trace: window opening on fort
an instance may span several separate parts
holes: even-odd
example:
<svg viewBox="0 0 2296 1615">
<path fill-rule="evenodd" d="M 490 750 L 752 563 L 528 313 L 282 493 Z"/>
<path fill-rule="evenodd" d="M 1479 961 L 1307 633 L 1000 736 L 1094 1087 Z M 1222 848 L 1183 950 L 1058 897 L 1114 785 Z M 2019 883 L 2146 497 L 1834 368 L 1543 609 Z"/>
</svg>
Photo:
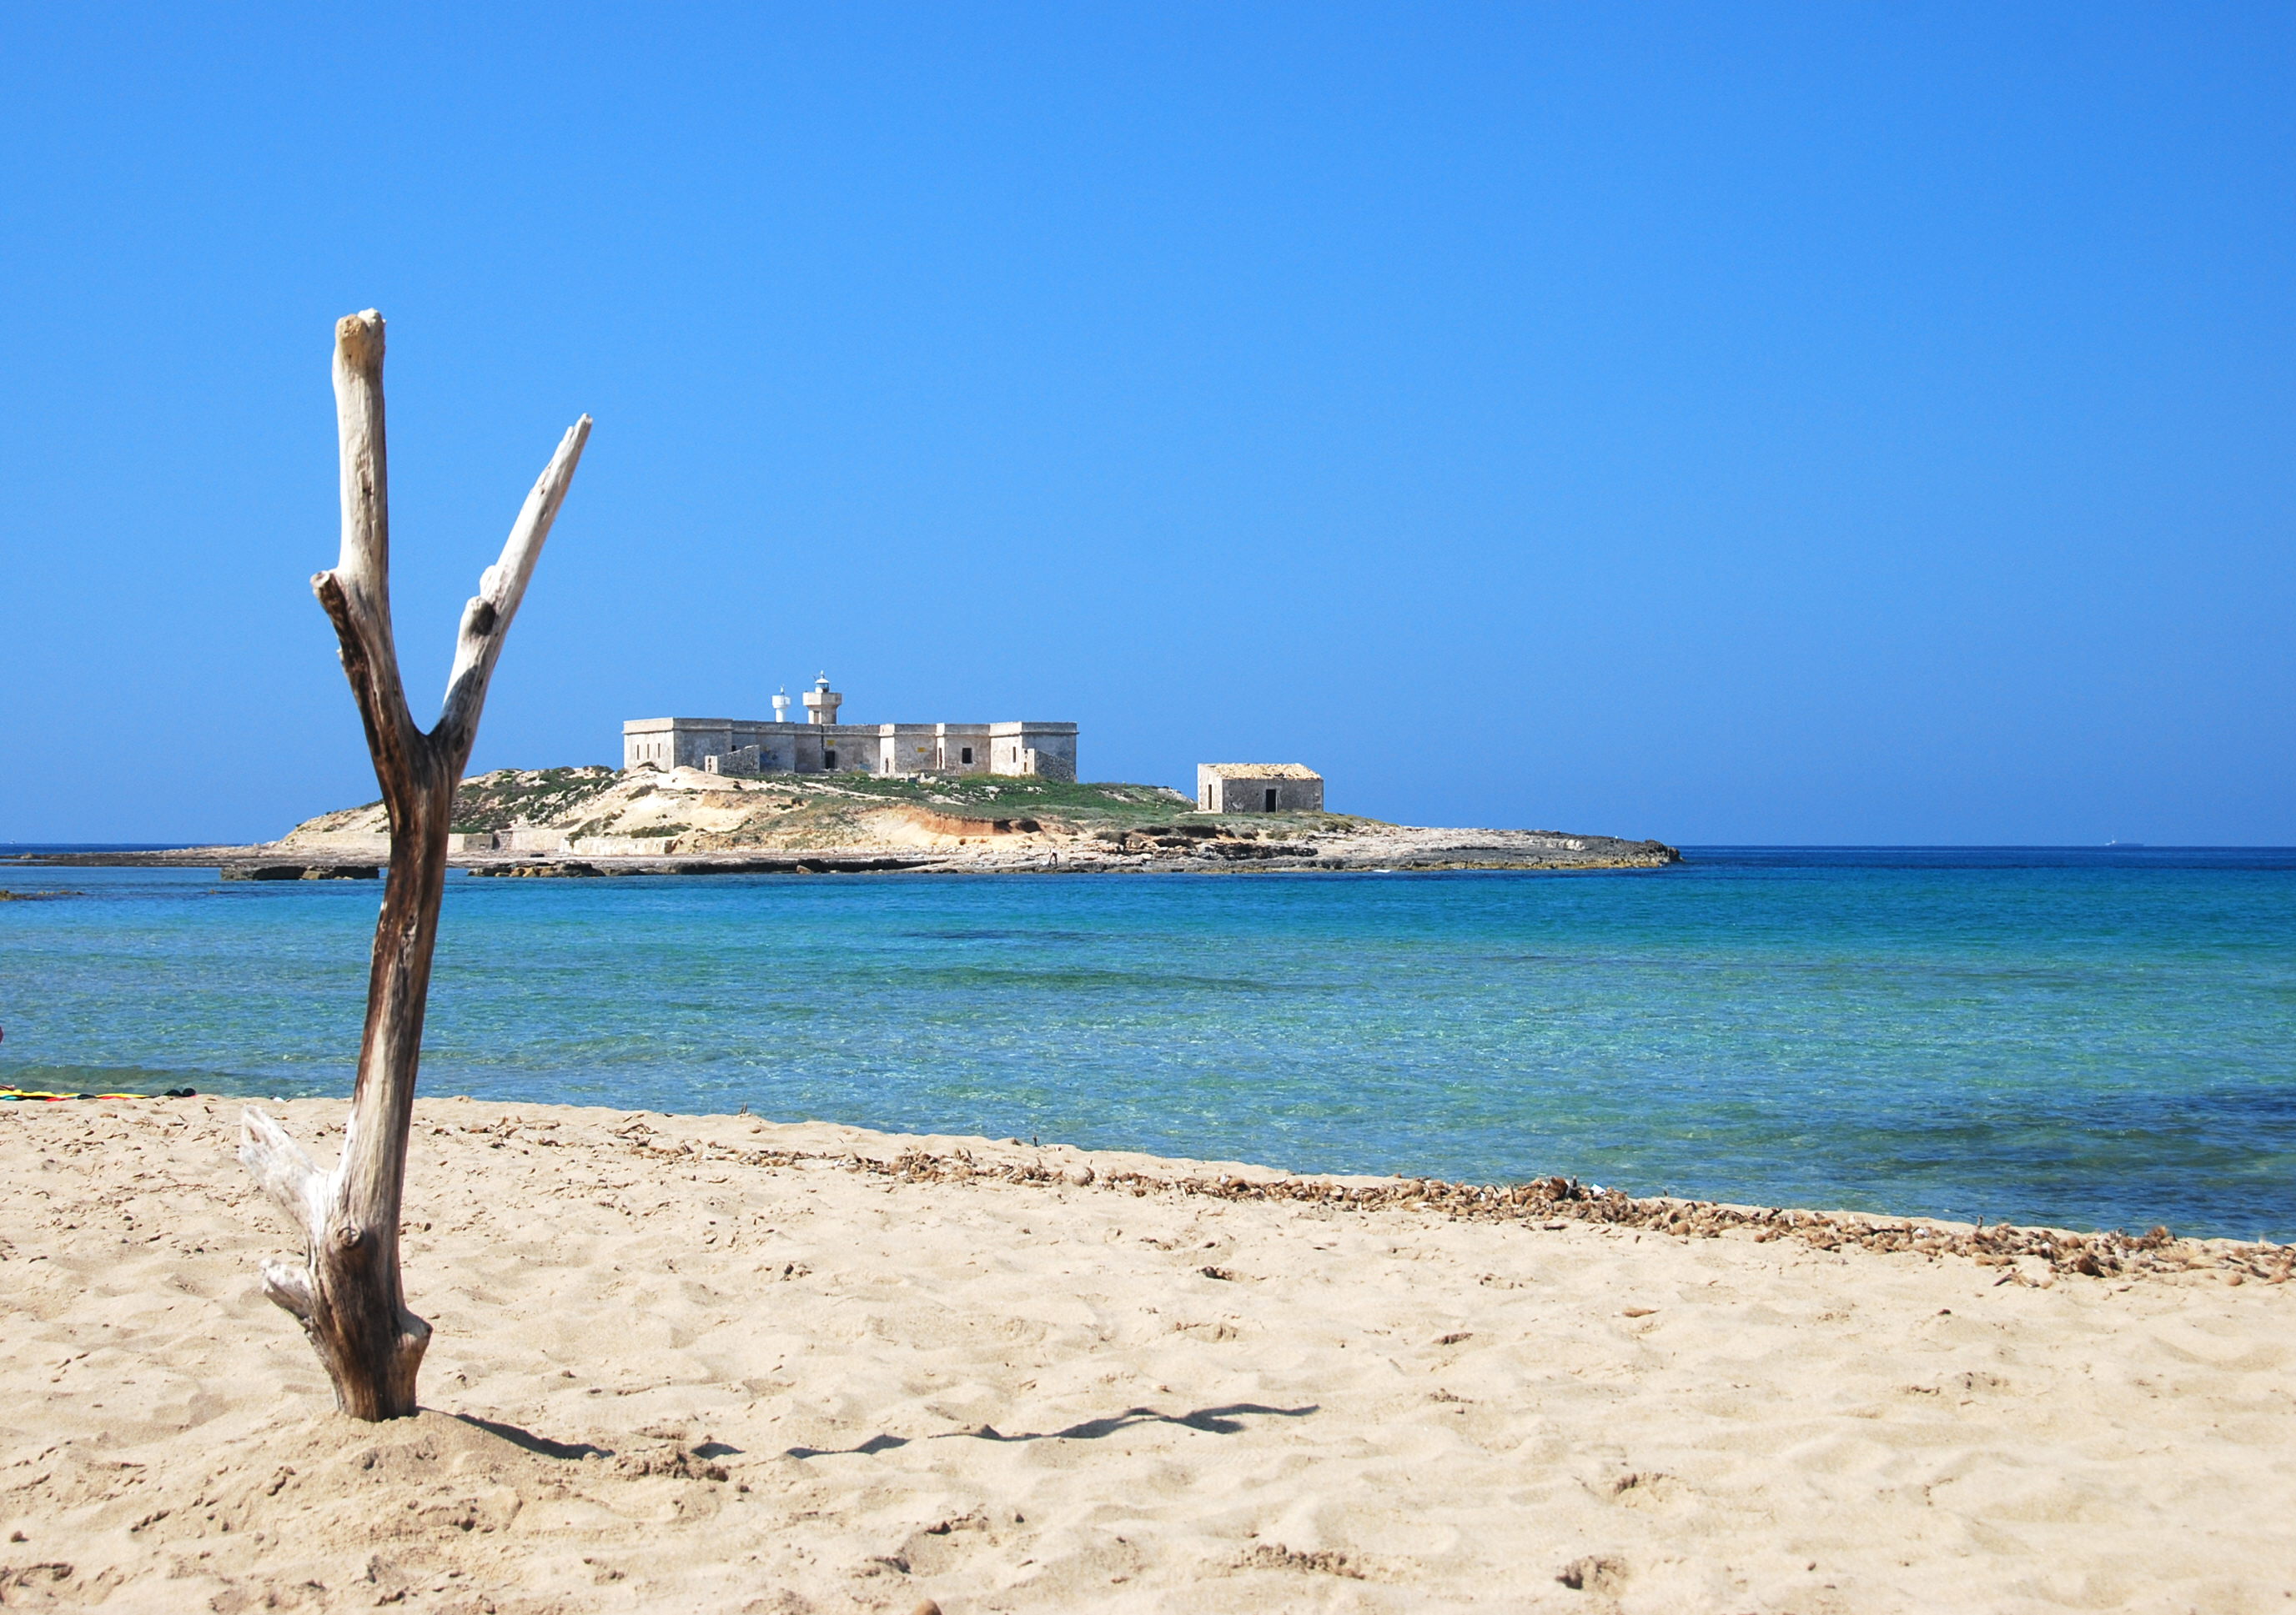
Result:
<svg viewBox="0 0 2296 1615">
<path fill-rule="evenodd" d="M 1278 791 L 1274 787 L 1265 790 L 1265 811 L 1273 812 L 1276 809 Z"/>
<path fill-rule="evenodd" d="M 973 750 L 968 747 L 961 750 L 961 763 L 968 766 L 973 763 Z"/>
<path fill-rule="evenodd" d="M 827 749 L 824 752 L 824 767 L 830 769 L 834 769 L 837 765 L 837 754 L 834 749 Z"/>
</svg>

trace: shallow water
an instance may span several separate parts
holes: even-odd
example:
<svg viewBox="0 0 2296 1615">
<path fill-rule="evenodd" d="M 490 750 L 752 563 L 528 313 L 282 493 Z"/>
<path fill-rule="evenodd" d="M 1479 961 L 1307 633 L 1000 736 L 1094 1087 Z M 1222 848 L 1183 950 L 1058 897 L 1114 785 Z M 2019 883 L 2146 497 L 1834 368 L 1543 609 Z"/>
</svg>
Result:
<svg viewBox="0 0 2296 1615">
<path fill-rule="evenodd" d="M 1628 1188 L 1738 1201 L 2287 1239 L 2296 1229 L 2296 851 L 1700 849 L 1677 869 L 1559 875 L 785 876 L 450 881 L 426 1044 L 424 1091 L 674 1111 L 730 1111 L 1264 1161 L 1300 1170 L 1397 1171 L 1496 1181 L 1559 1172 Z M 373 882 L 219 883 L 207 872 L 12 868 L 0 885 L 87 895 L 0 906 L 0 1086 L 201 1089 L 250 1094 L 347 1093 L 379 886 Z"/>
</svg>

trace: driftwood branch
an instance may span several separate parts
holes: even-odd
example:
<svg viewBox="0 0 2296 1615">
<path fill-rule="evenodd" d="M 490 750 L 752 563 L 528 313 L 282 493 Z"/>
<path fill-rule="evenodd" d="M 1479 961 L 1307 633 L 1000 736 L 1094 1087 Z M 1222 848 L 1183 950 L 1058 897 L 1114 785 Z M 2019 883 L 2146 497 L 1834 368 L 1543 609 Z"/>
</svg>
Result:
<svg viewBox="0 0 2296 1615">
<path fill-rule="evenodd" d="M 585 446 L 591 422 L 586 414 L 570 430 L 524 504 L 499 562 L 482 575 L 479 594 L 466 605 L 442 716 L 429 734 L 417 728 L 406 702 L 390 611 L 388 497 L 382 381 L 384 322 L 372 309 L 338 322 L 334 365 L 340 457 L 341 550 L 336 567 L 312 578 L 315 592 L 334 627 L 388 814 L 391 838 L 390 868 L 371 960 L 368 1003 L 347 1136 L 335 1169 L 324 1174 L 273 1119 L 252 1109 L 245 1114 L 240 1159 L 305 1234 L 304 1263 L 266 1263 L 265 1292 L 301 1322 L 329 1372 L 343 1411 L 369 1421 L 411 1414 L 429 1326 L 405 1308 L 398 1251 L 405 1161 L 455 790 L 473 744 L 492 670 Z"/>
<path fill-rule="evenodd" d="M 456 653 L 441 712 L 439 734 L 472 738 L 496 661 L 578 464 L 593 423 L 586 414 L 568 430 L 551 461 L 529 494 L 497 562 L 482 572 L 479 594 L 466 603 L 459 629 Z"/>
</svg>

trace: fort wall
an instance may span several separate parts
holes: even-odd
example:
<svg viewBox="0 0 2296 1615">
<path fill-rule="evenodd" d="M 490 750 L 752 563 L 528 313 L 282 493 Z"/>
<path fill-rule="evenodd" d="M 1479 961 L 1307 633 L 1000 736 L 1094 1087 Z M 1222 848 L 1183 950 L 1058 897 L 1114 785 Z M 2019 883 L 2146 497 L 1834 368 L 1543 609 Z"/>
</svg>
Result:
<svg viewBox="0 0 2296 1615">
<path fill-rule="evenodd" d="M 989 724 L 792 724 L 702 717 L 661 717 L 625 723 L 623 767 L 689 767 L 728 774 L 859 772 L 883 775 L 947 774 L 1031 775 L 1070 781 L 1077 777 L 1078 726 L 1035 720 Z"/>
</svg>

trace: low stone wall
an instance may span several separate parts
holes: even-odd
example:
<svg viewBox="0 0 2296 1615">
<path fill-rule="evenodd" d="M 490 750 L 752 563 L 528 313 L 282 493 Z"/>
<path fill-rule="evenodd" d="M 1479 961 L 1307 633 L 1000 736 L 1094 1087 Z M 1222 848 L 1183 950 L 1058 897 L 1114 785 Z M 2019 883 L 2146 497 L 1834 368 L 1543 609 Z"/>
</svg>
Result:
<svg viewBox="0 0 2296 1615">
<path fill-rule="evenodd" d="M 388 855 L 390 842 L 387 835 L 357 832 L 307 832 L 292 836 L 280 846 L 295 850 L 380 857 Z"/>
<path fill-rule="evenodd" d="M 567 849 L 580 857 L 668 856 L 677 851 L 677 838 L 660 836 L 589 836 L 574 840 Z"/>
</svg>

